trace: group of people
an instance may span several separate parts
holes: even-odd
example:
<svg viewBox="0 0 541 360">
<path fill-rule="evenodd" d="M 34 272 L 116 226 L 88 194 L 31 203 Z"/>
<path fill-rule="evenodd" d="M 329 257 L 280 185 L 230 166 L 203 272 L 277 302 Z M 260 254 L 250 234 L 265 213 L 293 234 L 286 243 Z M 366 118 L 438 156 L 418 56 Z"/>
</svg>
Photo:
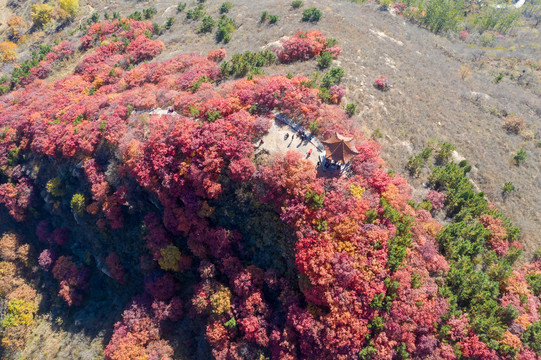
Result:
<svg viewBox="0 0 541 360">
<path fill-rule="evenodd" d="M 329 160 L 325 161 L 324 167 L 327 168 L 332 167 L 336 167 L 336 168 L 339 172 L 341 169 L 342 164 L 339 162 L 335 161 L 331 159 L 332 160 Z"/>
<path fill-rule="evenodd" d="M 308 140 L 308 135 L 306 135 L 304 131 L 300 129 L 298 131 L 298 136 L 301 140 L 305 141 L 303 140 Z"/>
</svg>

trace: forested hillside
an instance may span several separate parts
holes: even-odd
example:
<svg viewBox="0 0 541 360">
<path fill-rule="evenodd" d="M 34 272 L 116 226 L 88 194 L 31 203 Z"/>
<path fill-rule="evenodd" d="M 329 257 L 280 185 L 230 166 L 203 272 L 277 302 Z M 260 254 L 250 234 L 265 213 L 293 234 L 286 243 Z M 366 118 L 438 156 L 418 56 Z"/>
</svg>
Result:
<svg viewBox="0 0 541 360">
<path fill-rule="evenodd" d="M 450 103 L 464 104 L 470 124 L 454 123 L 426 126 L 434 120 L 419 119 L 407 134 L 411 112 L 421 113 L 423 100 L 408 109 L 408 103 L 428 88 L 408 90 L 397 69 L 405 63 L 389 58 L 388 48 L 415 49 L 422 44 L 410 34 L 421 34 L 441 44 L 433 58 L 427 48 L 422 63 L 435 66 L 448 50 L 478 46 L 475 34 L 535 31 L 534 15 L 504 8 L 493 27 L 479 23 L 494 11 L 448 0 L 443 9 L 428 1 L 398 3 L 310 2 L 196 2 L 127 2 L 108 4 L 96 1 L 61 0 L 57 3 L 6 4 L 9 13 L 0 49 L 3 57 L 0 104 L 0 355 L 7 359 L 462 359 L 541 359 L 541 252 L 533 249 L 540 243 L 531 230 L 541 227 L 537 218 L 525 220 L 505 211 L 518 205 L 534 210 L 536 184 L 525 177 L 538 171 L 535 137 L 523 133 L 537 126 L 532 110 L 538 103 L 538 70 L 532 64 L 531 87 L 506 74 L 486 87 L 489 93 L 502 83 L 517 96 L 508 109 L 528 108 L 521 114 L 489 114 L 504 121 L 497 141 L 522 142 L 523 147 L 507 160 L 495 157 L 485 167 L 490 170 L 505 168 L 505 174 L 526 168 L 524 176 L 490 188 L 501 179 L 486 172 L 476 149 L 473 162 L 461 156 L 470 152 L 469 142 L 438 135 L 486 127 L 486 108 L 503 100 L 487 95 L 471 101 L 472 89 L 483 84 L 489 68 L 460 68 L 449 82 L 458 85 L 442 103 L 427 92 L 424 100 L 431 112 L 452 118 L 460 109 L 445 110 Z M 373 15 L 378 23 L 409 32 L 389 35 L 370 24 L 371 44 L 384 43 L 374 64 L 347 39 L 360 28 L 348 28 L 347 10 Z M 353 138 L 354 156 L 340 171 L 331 172 L 321 164 L 319 144 L 338 134 Z M 459 53 L 448 56 L 449 64 L 429 68 L 410 82 L 424 81 L 441 90 L 426 74 L 445 71 L 462 61 Z M 460 103 L 448 97 L 468 88 Z M 495 142 L 488 134 L 476 134 L 484 142 Z M 528 237 L 522 236 L 521 221 L 529 226 Z M 430 134 L 418 139 L 422 127 Z M 534 12 L 537 2 L 525 5 Z"/>
</svg>

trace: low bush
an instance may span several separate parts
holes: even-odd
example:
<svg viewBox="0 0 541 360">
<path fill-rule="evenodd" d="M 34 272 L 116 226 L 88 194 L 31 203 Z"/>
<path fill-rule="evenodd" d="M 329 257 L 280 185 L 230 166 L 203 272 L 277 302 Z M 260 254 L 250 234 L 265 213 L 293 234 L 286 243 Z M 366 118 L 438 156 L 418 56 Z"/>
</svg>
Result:
<svg viewBox="0 0 541 360">
<path fill-rule="evenodd" d="M 212 32 L 212 31 L 216 25 L 216 21 L 210 16 L 207 16 L 203 18 L 202 23 L 199 28 L 199 32 L 202 33 Z"/>
<path fill-rule="evenodd" d="M 416 176 L 420 175 L 422 169 L 426 164 L 428 160 L 431 157 L 433 149 L 427 147 L 423 149 L 421 153 L 415 156 L 411 156 L 405 168 L 409 171 L 410 176 Z"/>
<path fill-rule="evenodd" d="M 525 129 L 525 124 L 523 119 L 522 118 L 515 115 L 508 115 L 505 120 L 503 126 L 504 129 L 508 132 L 513 134 L 517 134 L 521 131 Z"/>
<path fill-rule="evenodd" d="M 325 69 L 331 66 L 334 58 L 332 54 L 330 52 L 326 51 L 325 50 L 317 59 L 318 65 L 321 69 Z"/>
<path fill-rule="evenodd" d="M 380 9 L 383 10 L 388 10 L 391 6 L 392 5 L 392 1 L 390 0 L 380 0 Z"/>
<path fill-rule="evenodd" d="M 323 87 L 330 88 L 331 86 L 339 84 L 344 76 L 345 76 L 345 72 L 343 68 L 339 67 L 334 67 L 329 70 L 324 76 L 322 80 L 322 85 Z"/>
<path fill-rule="evenodd" d="M 187 6 L 187 4 L 185 3 L 179 3 L 177 6 L 177 12 L 181 12 L 184 11 Z"/>
<path fill-rule="evenodd" d="M 358 113 L 359 111 L 356 104 L 351 103 L 346 105 L 346 112 L 349 117 L 351 117 Z"/>
<path fill-rule="evenodd" d="M 200 4 L 196 6 L 196 8 L 188 10 L 186 13 L 186 18 L 190 20 L 198 20 L 204 17 L 206 13 L 206 10 L 204 4 Z"/>
<path fill-rule="evenodd" d="M 221 67 L 221 71 L 224 76 L 228 77 L 232 76 L 241 77 L 248 75 L 257 75 L 262 73 L 261 67 L 270 65 L 276 61 L 276 56 L 271 50 L 264 50 L 266 51 L 254 52 L 247 51 L 243 53 L 238 53 L 233 55 L 231 61 L 222 63 Z"/>
<path fill-rule="evenodd" d="M 220 7 L 220 14 L 224 14 L 229 12 L 233 7 L 233 4 L 230 2 L 224 2 Z"/>
<path fill-rule="evenodd" d="M 375 87 L 379 90 L 384 91 L 388 91 L 390 87 L 388 82 L 387 77 L 382 75 L 375 79 L 374 83 L 374 87 Z"/>
<path fill-rule="evenodd" d="M 513 156 L 513 160 L 514 160 L 517 166 L 521 163 L 526 160 L 526 152 L 522 149 L 521 149 Z"/>
<path fill-rule="evenodd" d="M 508 194 L 514 191 L 515 190 L 515 186 L 510 182 L 507 182 L 503 185 L 502 190 L 502 191 L 504 194 Z"/>
<path fill-rule="evenodd" d="M 318 22 L 322 16 L 322 12 L 318 9 L 314 7 L 313 7 L 303 11 L 302 17 L 302 21 L 307 22 Z"/>
<path fill-rule="evenodd" d="M 218 31 L 216 35 L 217 39 L 217 43 L 218 42 L 228 43 L 232 38 L 232 35 L 235 30 L 236 23 L 234 19 L 229 18 L 225 15 L 222 15 L 219 22 L 218 23 Z"/>
<path fill-rule="evenodd" d="M 302 1 L 298 0 L 296 0 L 291 3 L 291 7 L 294 9 L 297 9 L 303 6 L 304 5 Z"/>
</svg>

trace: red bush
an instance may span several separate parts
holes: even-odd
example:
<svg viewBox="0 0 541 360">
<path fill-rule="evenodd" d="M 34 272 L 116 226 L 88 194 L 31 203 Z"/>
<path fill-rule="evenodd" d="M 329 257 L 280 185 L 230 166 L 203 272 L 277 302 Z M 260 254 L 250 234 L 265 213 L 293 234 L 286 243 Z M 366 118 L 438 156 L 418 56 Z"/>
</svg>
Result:
<svg viewBox="0 0 541 360">
<path fill-rule="evenodd" d="M 226 50 L 222 48 L 220 49 L 214 50 L 208 53 L 208 54 L 207 58 L 212 61 L 218 62 L 222 60 L 226 57 Z"/>
<path fill-rule="evenodd" d="M 327 49 L 327 39 L 325 35 L 318 31 L 312 31 L 308 32 L 298 32 L 293 36 L 281 42 L 280 47 L 274 50 L 281 62 L 288 63 L 299 60 L 307 60 L 319 55 L 324 51 L 330 51 L 335 57 L 341 53 L 341 49 L 336 46 L 331 47 Z"/>
</svg>

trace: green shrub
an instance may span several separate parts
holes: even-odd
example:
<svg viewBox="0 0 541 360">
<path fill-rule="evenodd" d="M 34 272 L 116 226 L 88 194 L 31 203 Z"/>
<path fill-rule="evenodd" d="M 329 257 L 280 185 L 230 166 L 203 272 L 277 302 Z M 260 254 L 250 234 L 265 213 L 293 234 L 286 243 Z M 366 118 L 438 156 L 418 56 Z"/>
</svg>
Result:
<svg viewBox="0 0 541 360">
<path fill-rule="evenodd" d="M 184 11 L 187 5 L 186 3 L 179 3 L 177 6 L 177 12 L 181 12 Z"/>
<path fill-rule="evenodd" d="M 439 149 L 435 157 L 437 163 L 439 164 L 443 164 L 447 162 L 452 153 L 455 149 L 454 145 L 451 144 L 447 142 L 445 142 L 441 144 Z"/>
<path fill-rule="evenodd" d="M 328 225 L 326 221 L 327 220 L 322 220 L 320 219 L 316 221 L 316 229 L 318 232 L 322 232 L 327 230 Z"/>
<path fill-rule="evenodd" d="M 316 136 L 319 134 L 319 124 L 315 121 L 311 121 L 309 125 L 309 129 L 312 134 Z"/>
<path fill-rule="evenodd" d="M 157 14 L 157 9 L 154 7 L 149 7 L 151 8 L 144 9 L 143 12 L 144 19 L 150 19 L 155 15 Z"/>
<path fill-rule="evenodd" d="M 207 117 L 207 121 L 212 122 L 213 122 L 222 117 L 222 115 L 220 111 L 218 110 L 209 110 L 206 115 Z"/>
<path fill-rule="evenodd" d="M 428 148 L 424 148 L 420 154 L 416 156 L 411 156 L 406 166 L 406 168 L 409 172 L 411 177 L 412 176 L 418 176 L 428 160 L 432 154 L 432 149 L 427 147 Z"/>
<path fill-rule="evenodd" d="M 189 112 L 190 116 L 195 118 L 196 117 L 200 115 L 201 110 L 199 109 L 194 105 L 189 105 Z"/>
<path fill-rule="evenodd" d="M 302 21 L 307 22 L 318 22 L 322 16 L 322 12 L 318 9 L 314 7 L 313 7 L 303 11 L 302 17 Z"/>
<path fill-rule="evenodd" d="M 207 16 L 203 18 L 201 26 L 199 28 L 199 32 L 203 33 L 210 32 L 213 30 L 216 25 L 216 21 L 210 16 Z"/>
<path fill-rule="evenodd" d="M 522 149 L 521 148 L 513 157 L 513 158 L 517 166 L 521 164 L 520 163 L 526 160 L 526 152 Z"/>
<path fill-rule="evenodd" d="M 132 13 L 127 17 L 129 18 L 137 21 L 141 21 L 143 20 L 143 16 L 141 12 L 140 11 L 136 11 Z"/>
<path fill-rule="evenodd" d="M 346 105 L 346 112 L 349 117 L 351 117 L 358 113 L 357 105 L 352 103 Z"/>
<path fill-rule="evenodd" d="M 268 11 L 263 11 L 260 17 L 260 22 L 264 22 L 270 18 L 270 15 Z"/>
<path fill-rule="evenodd" d="M 317 59 L 318 66 L 322 69 L 325 69 L 331 66 L 333 61 L 333 56 L 330 52 L 326 51 L 322 53 Z"/>
<path fill-rule="evenodd" d="M 336 45 L 337 43 L 338 45 L 338 40 L 334 38 L 327 38 L 327 43 L 326 48 L 330 48 Z"/>
<path fill-rule="evenodd" d="M 224 14 L 229 12 L 233 7 L 233 4 L 230 2 L 224 2 L 220 7 L 220 14 Z"/>
<path fill-rule="evenodd" d="M 515 190 L 515 186 L 510 182 L 507 182 L 503 185 L 502 190 L 502 191 L 504 194 L 508 194 L 514 191 Z"/>
<path fill-rule="evenodd" d="M 529 275 L 528 274 L 527 279 L 528 285 L 530 286 L 532 293 L 536 296 L 541 296 L 541 274 L 537 273 L 533 273 Z"/>
<path fill-rule="evenodd" d="M 263 73 L 262 72 L 261 68 L 273 64 L 276 60 L 276 55 L 271 50 L 264 50 L 266 51 L 255 52 L 255 53 L 248 51 L 241 53 L 234 54 L 230 62 L 223 62 L 221 66 L 222 74 L 227 77 L 234 75 L 240 77 L 250 74 L 254 75 Z"/>
<path fill-rule="evenodd" d="M 205 75 L 199 77 L 197 81 L 193 83 L 193 84 L 190 89 L 193 92 L 195 92 L 200 89 L 201 85 L 204 83 L 211 83 L 211 79 Z"/>
<path fill-rule="evenodd" d="M 541 355 L 541 321 L 537 321 L 529 326 L 524 333 L 522 338 L 524 343 L 534 351 L 535 351 L 537 355 Z"/>
<path fill-rule="evenodd" d="M 217 43 L 218 42 L 228 43 L 231 40 L 232 36 L 232 34 L 235 30 L 236 23 L 234 19 L 229 18 L 225 15 L 222 15 L 219 22 L 218 23 L 218 31 L 216 35 L 217 39 Z"/>
<path fill-rule="evenodd" d="M 324 199 L 324 194 L 319 194 L 316 192 L 312 190 L 308 190 L 305 194 L 305 203 L 311 208 L 315 210 L 319 209 L 323 207 Z"/>
<path fill-rule="evenodd" d="M 20 156 L 20 148 L 18 147 L 16 147 L 8 151 L 7 158 L 7 165 L 10 166 L 15 166 L 19 162 Z"/>
<path fill-rule="evenodd" d="M 279 20 L 279 16 L 277 15 L 270 15 L 269 19 L 269 23 L 272 24 L 274 24 L 278 22 Z"/>
<path fill-rule="evenodd" d="M 164 23 L 164 28 L 168 30 L 171 28 L 176 21 L 176 18 L 174 17 L 168 17 L 165 24 Z"/>
<path fill-rule="evenodd" d="M 291 5 L 292 8 L 297 9 L 303 6 L 304 5 L 302 1 L 298 0 L 296 0 L 292 2 Z"/>
<path fill-rule="evenodd" d="M 390 0 L 380 0 L 380 9 L 383 10 L 388 10 L 392 4 L 392 1 Z"/>
<path fill-rule="evenodd" d="M 322 80 L 322 86 L 327 87 L 325 88 L 330 88 L 331 86 L 339 84 L 344 76 L 345 76 L 345 72 L 343 68 L 339 67 L 334 67 L 329 70 L 324 76 Z"/>
<path fill-rule="evenodd" d="M 86 202 L 86 198 L 83 194 L 77 193 L 79 194 L 74 194 L 70 202 L 71 208 L 74 212 L 80 216 L 82 216 L 84 212 Z"/>
<path fill-rule="evenodd" d="M 237 325 L 236 319 L 233 316 L 231 319 L 224 323 L 224 325 L 230 329 L 232 329 L 236 327 Z"/>
<path fill-rule="evenodd" d="M 321 100 L 321 101 L 325 103 L 330 104 L 332 103 L 332 96 L 329 88 L 323 87 L 324 86 L 320 87 L 318 92 L 318 96 Z"/>
<path fill-rule="evenodd" d="M 204 17 L 206 12 L 205 6 L 201 4 L 198 4 L 196 8 L 188 10 L 186 13 L 186 18 L 190 20 L 198 20 Z"/>
</svg>

